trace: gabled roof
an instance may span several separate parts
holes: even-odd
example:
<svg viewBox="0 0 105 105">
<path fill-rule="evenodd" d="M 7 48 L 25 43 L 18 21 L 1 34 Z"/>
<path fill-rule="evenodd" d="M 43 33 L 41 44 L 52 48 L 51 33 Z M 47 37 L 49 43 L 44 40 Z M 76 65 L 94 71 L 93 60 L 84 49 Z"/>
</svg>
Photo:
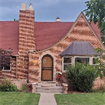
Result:
<svg viewBox="0 0 105 105">
<path fill-rule="evenodd" d="M 35 27 L 34 34 L 35 34 L 35 38 L 36 50 L 42 50 L 47 48 L 55 44 L 61 40 L 69 31 L 73 25 L 75 23 L 73 22 L 36 22 L 34 23 Z M 18 55 L 19 34 L 19 22 L 17 21 L 0 21 L 0 48 L 5 49 L 5 50 L 10 48 L 13 49 L 13 55 Z M 93 29 L 97 35 L 100 40 L 101 40 L 100 32 L 97 26 L 93 22 L 91 25 Z"/>
<path fill-rule="evenodd" d="M 71 27 L 72 27 L 73 23 L 74 22 L 35 22 L 35 38 L 36 50 L 41 50 L 49 47 L 55 44 L 56 43 L 66 35 Z"/>
<path fill-rule="evenodd" d="M 101 40 L 101 38 L 100 31 L 98 27 L 98 23 L 94 24 L 94 22 L 91 22 L 91 25 L 93 29 L 97 35 L 100 40 Z"/>
<path fill-rule="evenodd" d="M 74 55 L 93 55 L 97 54 L 92 45 L 87 41 L 73 41 L 71 45 L 65 50 L 60 54 L 61 56 Z"/>
<path fill-rule="evenodd" d="M 103 50 L 104 49 L 105 49 L 104 45 L 102 44 L 101 39 L 100 30 L 98 29 L 98 25 L 93 23 L 91 24 L 90 24 L 83 13 L 82 11 L 76 20 L 73 24 L 72 26 L 69 30 L 66 35 L 63 36 L 65 37 L 63 37 L 56 43 L 51 46 L 44 49 L 42 49 L 35 51 L 28 51 L 32 53 L 33 52 L 37 52 L 35 53 L 40 52 L 42 52 L 47 50 L 50 49 L 58 44 L 66 38 L 69 36 L 67 35 L 71 35 L 70 34 L 79 20 L 81 17 L 84 18 L 85 21 L 88 26 L 93 33 L 96 38 L 101 46 Z M 44 43 L 43 42 L 43 44 L 44 44 Z"/>
</svg>

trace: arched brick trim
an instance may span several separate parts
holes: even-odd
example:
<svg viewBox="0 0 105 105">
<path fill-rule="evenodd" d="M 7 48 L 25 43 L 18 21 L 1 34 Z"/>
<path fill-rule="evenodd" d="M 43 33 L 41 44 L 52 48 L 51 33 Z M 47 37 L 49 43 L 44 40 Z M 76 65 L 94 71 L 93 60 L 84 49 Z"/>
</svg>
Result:
<svg viewBox="0 0 105 105">
<path fill-rule="evenodd" d="M 41 76 L 42 64 L 41 66 L 43 56 L 47 55 L 47 54 L 51 56 L 52 56 L 53 60 L 53 81 L 57 80 L 56 79 L 56 67 L 55 69 L 56 61 L 56 57 L 53 55 L 54 54 L 49 51 L 45 51 L 47 52 L 43 52 L 39 58 L 39 79 L 37 80 L 41 81 Z"/>
</svg>

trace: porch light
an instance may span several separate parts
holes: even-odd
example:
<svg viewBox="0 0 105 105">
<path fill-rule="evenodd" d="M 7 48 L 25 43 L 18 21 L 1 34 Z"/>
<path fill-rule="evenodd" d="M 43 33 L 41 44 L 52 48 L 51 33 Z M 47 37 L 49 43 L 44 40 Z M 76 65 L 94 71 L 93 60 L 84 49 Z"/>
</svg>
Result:
<svg viewBox="0 0 105 105">
<path fill-rule="evenodd" d="M 33 63 L 35 65 L 39 62 L 36 60 L 34 60 Z"/>
</svg>

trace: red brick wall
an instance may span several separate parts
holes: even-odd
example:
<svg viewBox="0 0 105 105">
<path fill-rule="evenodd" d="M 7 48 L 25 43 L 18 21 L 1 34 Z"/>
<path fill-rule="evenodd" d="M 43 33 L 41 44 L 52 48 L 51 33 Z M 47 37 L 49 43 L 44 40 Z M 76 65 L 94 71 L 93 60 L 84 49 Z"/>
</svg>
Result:
<svg viewBox="0 0 105 105">
<path fill-rule="evenodd" d="M 91 29 L 88 25 L 84 17 L 83 16 L 82 14 L 78 19 L 76 24 L 75 25 L 73 29 L 64 39 L 54 46 L 50 48 L 47 50 L 40 51 L 35 53 L 30 53 L 29 56 L 29 69 L 30 75 L 29 80 L 30 82 L 39 81 L 39 78 L 42 78 L 40 77 L 41 75 L 41 55 L 43 54 L 47 54 L 48 51 L 51 56 L 53 55 L 54 56 L 53 60 L 54 58 L 54 74 L 53 74 L 54 79 L 56 78 L 56 74 L 55 72 L 60 71 L 62 71 L 62 57 L 58 55 L 63 51 L 74 41 L 89 41 L 93 46 L 95 48 L 99 47 L 102 48 L 102 47 L 94 33 L 93 33 Z M 37 59 L 38 63 L 37 65 L 33 65 L 32 61 Z M 40 75 L 36 75 L 37 72 Z"/>
<path fill-rule="evenodd" d="M 23 79 L 23 78 L 27 78 L 28 64 L 28 51 L 31 50 L 35 50 L 35 44 L 34 29 L 34 11 L 32 10 L 20 10 L 20 14 L 19 25 L 19 56 L 17 60 L 17 74 L 18 78 Z"/>
</svg>

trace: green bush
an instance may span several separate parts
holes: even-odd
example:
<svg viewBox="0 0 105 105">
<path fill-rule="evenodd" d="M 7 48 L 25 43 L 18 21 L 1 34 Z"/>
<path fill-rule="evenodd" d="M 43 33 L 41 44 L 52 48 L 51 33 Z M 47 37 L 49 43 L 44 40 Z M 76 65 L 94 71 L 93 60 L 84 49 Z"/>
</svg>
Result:
<svg viewBox="0 0 105 105">
<path fill-rule="evenodd" d="M 11 81 L 9 80 L 2 80 L 0 84 L 0 91 L 17 91 L 18 90 L 16 85 L 11 83 Z"/>
<path fill-rule="evenodd" d="M 73 87 L 76 91 L 85 92 L 90 92 L 92 90 L 93 82 L 94 81 L 96 77 L 94 76 L 95 72 L 96 71 L 94 66 L 89 65 L 85 66 L 84 64 L 80 63 L 76 63 L 76 65 L 71 67 L 68 66 L 67 69 L 66 73 L 68 81 Z"/>
<path fill-rule="evenodd" d="M 22 91 L 26 92 L 27 90 L 27 85 L 26 84 L 22 84 Z"/>
</svg>

